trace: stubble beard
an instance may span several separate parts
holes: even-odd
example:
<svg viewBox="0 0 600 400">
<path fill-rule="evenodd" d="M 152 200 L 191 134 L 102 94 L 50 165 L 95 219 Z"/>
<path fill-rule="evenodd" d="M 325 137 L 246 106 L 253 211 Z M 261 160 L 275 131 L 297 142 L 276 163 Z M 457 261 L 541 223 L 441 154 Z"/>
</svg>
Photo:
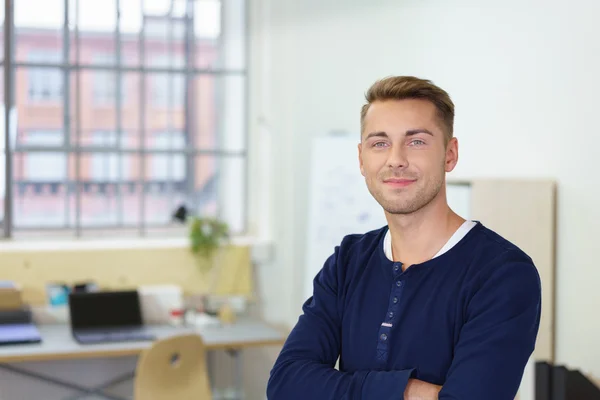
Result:
<svg viewBox="0 0 600 400">
<path fill-rule="evenodd" d="M 430 204 L 438 195 L 444 183 L 444 176 L 443 173 L 425 181 L 418 179 L 410 185 L 404 188 L 399 188 L 392 190 L 385 190 L 383 180 L 388 178 L 377 177 L 376 183 L 367 181 L 367 186 L 371 194 L 387 213 L 394 215 L 406 215 L 415 213 Z"/>
</svg>

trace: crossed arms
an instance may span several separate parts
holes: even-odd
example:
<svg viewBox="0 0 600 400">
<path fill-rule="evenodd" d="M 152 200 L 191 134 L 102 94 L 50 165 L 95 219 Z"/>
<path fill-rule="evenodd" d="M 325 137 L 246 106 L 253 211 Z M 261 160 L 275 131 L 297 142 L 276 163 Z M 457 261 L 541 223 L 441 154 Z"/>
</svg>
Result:
<svg viewBox="0 0 600 400">
<path fill-rule="evenodd" d="M 524 367 L 533 349 L 539 324 L 540 306 L 540 292 L 539 277 L 533 265 L 523 261 L 512 261 L 497 269 L 482 283 L 469 302 L 466 322 L 462 328 L 443 387 L 413 379 L 414 369 L 385 371 L 357 371 L 352 373 L 339 371 L 334 368 L 341 348 L 341 320 L 338 310 L 336 259 L 335 253 L 315 278 L 313 297 L 303 305 L 303 312 L 287 340 L 272 370 L 267 389 L 267 395 L 270 400 L 286 400 L 305 399 L 328 400 L 374 399 L 389 400 L 469 400 L 474 399 L 505 400 L 514 399 L 520 383 Z"/>
</svg>

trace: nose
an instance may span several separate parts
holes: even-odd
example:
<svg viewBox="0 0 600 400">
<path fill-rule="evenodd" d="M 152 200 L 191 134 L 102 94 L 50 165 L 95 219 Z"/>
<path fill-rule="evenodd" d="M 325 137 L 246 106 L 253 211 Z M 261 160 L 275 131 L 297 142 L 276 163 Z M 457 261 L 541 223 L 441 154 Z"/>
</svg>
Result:
<svg viewBox="0 0 600 400">
<path fill-rule="evenodd" d="M 403 145 L 395 145 L 390 149 L 389 156 L 387 162 L 388 167 L 394 169 L 403 169 L 407 167 L 409 163 L 406 155 L 406 151 Z"/>
</svg>

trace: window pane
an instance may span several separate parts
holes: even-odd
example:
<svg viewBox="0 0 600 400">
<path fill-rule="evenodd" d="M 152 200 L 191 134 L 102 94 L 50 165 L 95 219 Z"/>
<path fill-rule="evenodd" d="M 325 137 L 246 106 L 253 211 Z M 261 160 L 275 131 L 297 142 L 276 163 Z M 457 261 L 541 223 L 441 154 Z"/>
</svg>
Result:
<svg viewBox="0 0 600 400">
<path fill-rule="evenodd" d="M 149 106 L 155 109 L 168 109 L 172 110 L 176 109 L 182 112 L 185 104 L 185 76 L 181 73 L 174 74 L 160 73 L 149 74 L 150 87 L 147 89 L 151 100 Z"/>
<path fill-rule="evenodd" d="M 182 182 L 185 178 L 185 155 L 181 153 L 173 154 L 151 154 L 146 157 L 149 162 L 149 168 L 146 177 L 152 182 L 163 181 L 168 182 L 175 181 Z M 147 147 L 149 151 L 156 150 L 178 150 L 182 151 L 186 148 L 184 133 L 179 131 L 173 131 L 169 132 L 153 132 L 148 137 L 149 142 Z"/>
<path fill-rule="evenodd" d="M 191 179 L 193 183 L 193 192 L 189 194 L 188 199 L 195 214 L 203 216 L 208 216 L 215 217 L 218 213 L 218 205 L 217 201 L 218 197 L 219 178 L 218 174 L 219 160 L 214 156 L 203 155 L 195 157 L 194 162 L 193 175 Z"/>
<path fill-rule="evenodd" d="M 66 178 L 66 166 L 67 159 L 65 153 L 61 152 L 28 152 L 24 154 L 24 167 L 23 171 L 25 180 L 36 182 L 63 182 Z"/>
<path fill-rule="evenodd" d="M 199 75 L 195 81 L 194 105 L 195 113 L 191 114 L 194 119 L 194 142 L 196 147 L 202 149 L 216 149 L 234 152 L 244 152 L 246 148 L 246 81 L 244 76 L 230 75 Z"/>
<path fill-rule="evenodd" d="M 131 156 L 125 156 L 115 152 L 104 152 L 102 153 L 85 153 L 81 155 L 81 179 L 80 186 L 82 199 L 81 220 L 82 227 L 95 227 L 123 225 L 124 219 L 124 196 L 131 196 L 129 183 L 133 183 L 129 175 L 132 170 L 131 166 L 132 162 Z"/>
<path fill-rule="evenodd" d="M 121 73 L 120 78 L 120 89 L 118 86 L 117 73 L 109 71 L 102 71 L 93 71 L 93 81 L 92 94 L 93 104 L 97 107 L 116 107 L 116 100 L 117 94 L 120 90 L 121 102 L 121 106 L 125 106 L 128 100 L 130 100 L 130 93 L 127 78 L 127 74 Z"/>
<path fill-rule="evenodd" d="M 162 16 L 160 17 L 148 18 L 144 27 L 146 64 L 153 67 L 172 68 L 183 68 L 185 64 L 185 26 L 182 22 Z"/>
<path fill-rule="evenodd" d="M 85 148 L 94 146 L 95 140 L 94 135 L 99 131 L 116 132 L 117 118 L 115 98 L 110 99 L 114 94 L 109 86 L 100 90 L 98 82 L 98 73 L 103 77 L 107 74 L 112 75 L 104 81 L 108 86 L 115 75 L 109 72 L 92 70 L 82 70 L 72 73 L 71 80 L 72 89 L 71 94 L 71 116 L 72 114 L 71 123 L 73 128 L 79 128 L 80 141 L 80 145 Z M 79 81 L 80 85 L 79 92 L 79 104 L 77 104 L 77 74 L 80 74 Z M 76 144 L 75 137 L 71 141 L 72 144 Z M 79 114 L 79 121 L 74 117 Z M 116 86 L 113 83 L 112 90 Z M 75 135 L 78 131 L 75 129 Z"/>
<path fill-rule="evenodd" d="M 172 221 L 172 215 L 178 205 L 182 204 L 186 199 L 187 175 L 186 171 L 187 157 L 182 153 L 172 153 L 170 154 L 147 154 L 145 159 L 146 187 L 146 200 L 145 218 L 148 225 L 167 224 Z M 183 132 L 159 132 L 151 135 L 151 150 L 172 150 L 184 148 Z"/>
<path fill-rule="evenodd" d="M 151 15 L 166 15 L 169 10 L 171 4 L 171 0 L 143 0 L 144 7 L 144 11 L 143 9 L 144 14 Z"/>
<path fill-rule="evenodd" d="M 128 149 L 135 148 L 139 148 L 139 138 L 141 102 L 140 93 L 140 73 L 123 73 L 122 77 L 124 90 L 123 99 L 121 106 L 122 111 L 121 116 L 121 127 L 124 132 L 127 132 L 127 139 L 122 141 L 122 148 Z M 146 121 L 148 121 L 148 115 L 153 115 L 147 112 L 146 115 Z"/>
<path fill-rule="evenodd" d="M 62 101 L 64 90 L 64 75 L 61 68 L 40 66 L 38 67 L 18 68 L 16 74 L 17 85 L 15 85 L 16 93 L 15 97 L 19 102 L 46 106 L 50 105 L 55 106 L 62 106 Z M 58 54 L 52 52 L 36 51 L 31 53 L 29 58 L 31 62 L 52 62 L 52 60 L 58 60 Z"/>
<path fill-rule="evenodd" d="M 15 58 L 17 62 L 28 62 L 33 61 L 28 58 L 31 51 L 39 48 L 54 52 L 62 56 L 63 49 L 62 36 L 64 20 L 64 0 L 18 0 L 14 1 L 15 35 Z"/>
<path fill-rule="evenodd" d="M 119 2 L 121 18 L 120 22 L 121 40 L 121 55 L 123 64 L 129 66 L 140 66 L 139 47 L 139 37 L 142 21 L 142 0 L 128 0 Z"/>
<path fill-rule="evenodd" d="M 4 59 L 4 19 L 5 13 L 4 6 L 0 6 L 0 61 L 1 63 Z"/>
<path fill-rule="evenodd" d="M 100 1 L 88 0 L 79 0 L 79 19 L 78 23 L 79 31 L 79 42 L 80 64 L 115 65 L 115 60 L 116 42 L 115 37 L 117 8 L 116 7 L 116 0 L 104 0 Z M 75 20 L 75 16 L 69 17 Z"/>
<path fill-rule="evenodd" d="M 4 72 L 5 65 L 2 63 L 0 63 L 0 103 L 2 106 L 3 108 L 4 104 Z M 0 38 L 2 37 L 0 34 Z M 3 50 L 2 53 L 3 55 Z"/>
<path fill-rule="evenodd" d="M 220 159 L 219 166 L 219 184 L 218 193 L 220 217 L 229 225 L 231 232 L 240 233 L 244 231 L 245 227 L 247 205 L 246 204 L 247 200 L 246 196 L 247 192 L 245 183 L 247 179 L 246 172 L 246 159 L 241 157 L 226 157 Z"/>
<path fill-rule="evenodd" d="M 14 227 L 18 229 L 24 227 L 64 227 L 67 222 L 67 187 L 65 183 L 67 179 L 67 158 L 64 152 L 39 151 L 31 152 L 15 152 L 13 162 L 14 200 L 13 204 L 14 216 Z M 36 142 L 39 137 L 39 143 L 52 142 L 41 138 L 48 133 L 39 132 L 27 134 L 27 143 Z"/>
<path fill-rule="evenodd" d="M 140 218 L 140 207 L 143 194 L 143 186 L 132 181 L 122 184 L 123 210 L 123 222 L 125 226 L 139 226 Z M 132 159 L 132 165 L 139 165 L 139 157 L 137 156 Z"/>
<path fill-rule="evenodd" d="M 16 80 L 15 87 L 15 101 L 18 118 L 18 134 L 17 145 L 45 146 L 50 145 L 55 147 L 63 145 L 63 127 L 64 123 L 63 106 L 63 76 L 60 69 L 52 68 L 24 68 L 16 68 L 15 75 Z M 28 139 L 26 135 L 32 135 L 33 139 Z"/>
<path fill-rule="evenodd" d="M 6 196 L 6 180 L 5 176 L 6 172 L 5 141 L 6 139 L 5 122 L 5 114 L 3 96 L 4 90 L 3 79 L 0 79 L 0 98 L 2 99 L 1 103 L 0 112 L 0 132 L 3 132 L 0 136 L 0 230 L 2 230 L 4 225 L 4 204 Z M 0 236 L 3 236 L 3 233 L 0 233 Z"/>
<path fill-rule="evenodd" d="M 173 0 L 173 2 L 172 15 L 176 17 L 183 17 L 187 15 L 188 9 L 188 0 Z"/>
<path fill-rule="evenodd" d="M 194 3 L 194 30 L 196 38 L 211 39 L 217 39 L 221 32 L 221 11 L 222 5 L 220 0 L 196 0 Z"/>
<path fill-rule="evenodd" d="M 247 44 L 246 23 L 246 0 L 228 0 L 223 2 L 216 0 L 199 0 L 195 2 L 194 21 L 194 28 L 196 39 L 196 65 L 200 68 L 205 68 L 231 70 L 240 70 L 246 68 L 246 50 Z"/>
<path fill-rule="evenodd" d="M 120 162 L 118 153 L 84 153 L 81 160 L 81 183 L 79 187 L 81 199 L 81 205 L 80 218 L 82 227 L 88 229 L 95 227 L 138 227 L 140 218 L 140 204 L 142 196 L 142 185 L 138 184 L 140 165 L 140 155 L 122 154 Z M 76 208 L 73 202 L 71 221 L 75 221 Z M 122 174 L 120 182 L 118 179 L 120 170 Z"/>
</svg>

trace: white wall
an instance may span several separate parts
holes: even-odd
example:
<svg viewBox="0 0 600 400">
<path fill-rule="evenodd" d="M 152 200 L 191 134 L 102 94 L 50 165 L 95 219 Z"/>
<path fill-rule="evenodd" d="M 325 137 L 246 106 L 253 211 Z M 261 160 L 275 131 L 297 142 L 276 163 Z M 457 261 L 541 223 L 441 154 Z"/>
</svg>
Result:
<svg viewBox="0 0 600 400">
<path fill-rule="evenodd" d="M 278 300 L 264 303 L 266 315 L 273 320 L 294 324 L 300 312 L 305 244 L 309 150 L 311 137 L 336 129 L 358 132 L 359 112 L 365 90 L 375 79 L 394 74 L 410 74 L 428 78 L 449 91 L 457 107 L 455 131 L 460 143 L 460 162 L 452 177 L 549 177 L 558 180 L 557 319 L 557 360 L 600 378 L 600 321 L 597 317 L 600 299 L 596 286 L 600 278 L 596 250 L 600 234 L 600 179 L 595 169 L 600 151 L 599 102 L 600 72 L 600 4 L 595 0 L 554 1 L 506 0 L 499 2 L 468 2 L 460 0 L 358 0 L 263 0 L 260 14 L 261 32 L 256 32 L 253 71 L 255 90 L 252 117 L 253 132 L 257 132 L 258 120 L 269 126 L 272 135 L 274 236 L 276 240 L 276 259 L 270 270 L 274 278 L 265 274 L 260 280 L 264 297 Z"/>
</svg>

